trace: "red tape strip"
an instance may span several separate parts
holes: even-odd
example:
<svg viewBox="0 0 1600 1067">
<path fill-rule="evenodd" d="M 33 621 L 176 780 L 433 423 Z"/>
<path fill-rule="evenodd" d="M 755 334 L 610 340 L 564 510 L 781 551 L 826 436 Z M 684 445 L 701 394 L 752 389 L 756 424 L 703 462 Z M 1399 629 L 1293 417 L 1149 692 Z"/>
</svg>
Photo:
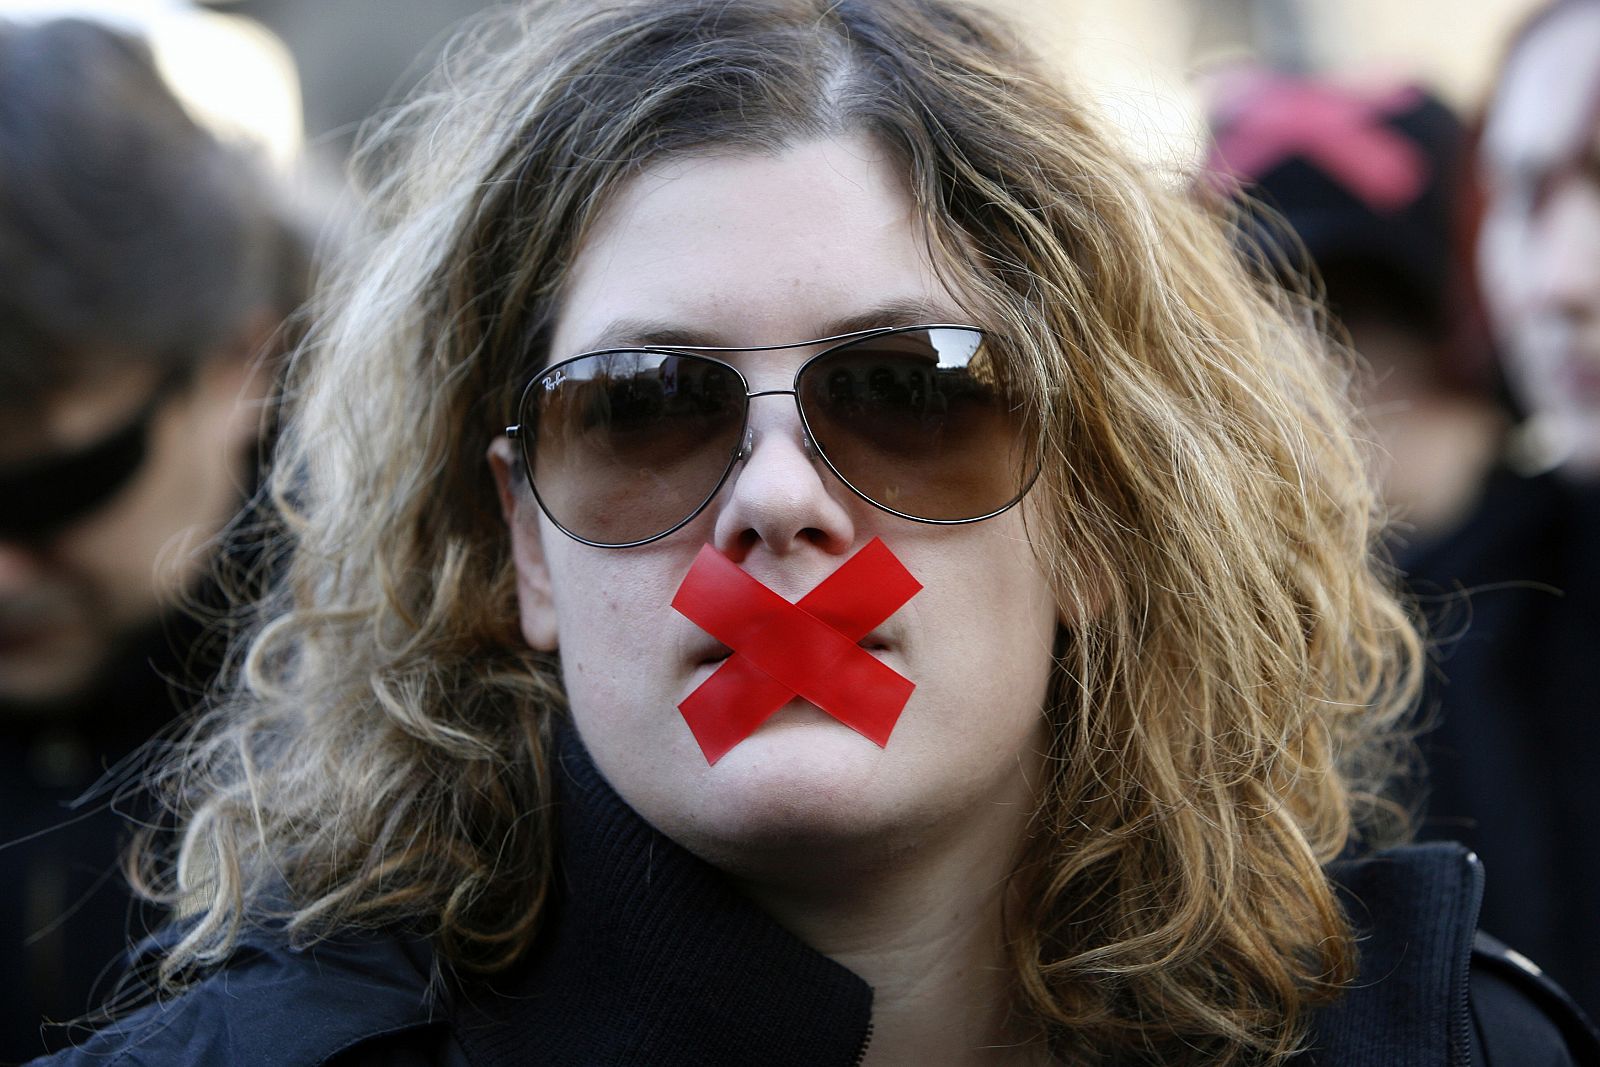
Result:
<svg viewBox="0 0 1600 1067">
<path fill-rule="evenodd" d="M 880 539 L 874 538 L 796 604 L 790 603 L 707 544 L 701 550 L 672 601 L 673 607 L 729 648 L 734 653 L 678 706 L 711 765 L 797 694 L 879 745 L 884 746 L 915 685 L 855 643 L 923 588 Z"/>
</svg>

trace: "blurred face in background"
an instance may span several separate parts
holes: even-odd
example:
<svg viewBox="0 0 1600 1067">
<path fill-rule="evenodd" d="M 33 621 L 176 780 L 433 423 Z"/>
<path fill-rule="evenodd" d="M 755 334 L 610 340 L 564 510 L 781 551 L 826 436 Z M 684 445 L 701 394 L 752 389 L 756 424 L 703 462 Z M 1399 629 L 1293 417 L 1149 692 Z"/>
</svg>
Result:
<svg viewBox="0 0 1600 1067">
<path fill-rule="evenodd" d="M 47 710 L 85 695 L 114 656 L 155 622 L 200 564 L 192 549 L 219 530 L 241 500 L 244 448 L 255 433 L 260 408 L 251 395 L 249 365 L 244 359 L 217 357 L 177 371 L 118 352 L 95 353 L 75 380 L 24 406 L 0 406 L 0 485 L 6 494 L 0 519 L 0 708 L 12 715 Z"/>
<path fill-rule="evenodd" d="M 1490 197 L 1479 249 L 1481 279 L 1492 323 L 1503 351 L 1510 384 L 1569 474 L 1600 479 L 1600 136 L 1600 3 L 1576 3 L 1540 23 L 1513 50 L 1490 109 L 1481 152 Z"/>
</svg>

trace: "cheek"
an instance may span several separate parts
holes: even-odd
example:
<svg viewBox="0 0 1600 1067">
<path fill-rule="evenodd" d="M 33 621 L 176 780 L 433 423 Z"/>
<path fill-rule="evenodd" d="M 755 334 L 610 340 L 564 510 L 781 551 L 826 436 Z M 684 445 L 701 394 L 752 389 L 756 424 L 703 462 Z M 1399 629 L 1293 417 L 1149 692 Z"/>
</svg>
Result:
<svg viewBox="0 0 1600 1067">
<path fill-rule="evenodd" d="M 1525 251 L 1529 238 L 1530 220 L 1522 213 L 1503 209 L 1489 213 L 1484 220 L 1478 244 L 1478 271 L 1484 298 L 1492 315 L 1503 324 L 1522 302 L 1521 294 L 1526 276 Z"/>
<path fill-rule="evenodd" d="M 571 713 L 593 748 L 609 749 L 606 739 L 630 729 L 630 724 L 638 722 L 637 706 L 651 700 L 659 672 L 652 670 L 651 649 L 635 645 L 630 649 L 629 635 L 638 631 L 626 621 L 625 614 L 607 606 L 594 605 L 595 610 L 580 615 L 566 614 L 559 628 L 561 674 Z"/>
<path fill-rule="evenodd" d="M 55 545 L 52 556 L 88 596 L 92 597 L 110 625 L 129 625 L 155 616 L 203 563 L 205 541 L 222 525 L 232 504 L 231 496 L 223 498 L 204 479 L 193 456 L 172 453 L 170 443 L 155 441 L 143 470 L 111 502 L 67 531 Z"/>
<path fill-rule="evenodd" d="M 557 643 L 565 672 L 578 678 L 605 678 L 606 672 L 600 669 L 602 664 L 614 664 L 629 646 L 630 636 L 641 629 L 636 619 L 640 612 L 640 604 L 622 602 L 613 590 L 558 577 L 554 581 L 552 590 L 556 616 Z M 644 655 L 647 650 L 635 648 L 635 654 Z"/>
<path fill-rule="evenodd" d="M 657 705 L 675 695 L 669 692 L 678 679 L 677 660 L 681 658 L 683 620 L 669 606 L 680 575 L 662 560 L 660 565 L 629 566 L 634 562 L 653 563 L 619 558 L 595 560 L 588 558 L 594 552 L 620 558 L 624 554 L 581 548 L 580 553 L 563 553 L 553 560 L 552 588 L 557 639 L 568 696 L 575 715 L 581 717 L 630 715 L 639 704 Z"/>
<path fill-rule="evenodd" d="M 916 666 L 933 700 L 986 707 L 987 717 L 1004 716 L 1014 722 L 1032 723 L 1041 706 L 1051 669 L 1057 614 L 1051 590 L 1017 524 L 1015 529 L 995 528 L 975 549 L 927 568 L 924 593 L 911 602 L 916 606 L 914 625 L 930 638 L 918 651 Z"/>
</svg>

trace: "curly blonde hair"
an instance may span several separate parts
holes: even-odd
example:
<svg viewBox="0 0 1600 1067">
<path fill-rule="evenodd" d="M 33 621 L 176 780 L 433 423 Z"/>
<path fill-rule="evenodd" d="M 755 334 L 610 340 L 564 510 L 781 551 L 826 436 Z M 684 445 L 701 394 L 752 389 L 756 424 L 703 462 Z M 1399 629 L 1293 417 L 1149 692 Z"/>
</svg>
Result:
<svg viewBox="0 0 1600 1067">
<path fill-rule="evenodd" d="M 1314 306 L 1249 280 L 1217 218 L 1126 159 L 1087 113 L 990 17 L 943 0 L 548 0 L 482 25 L 453 50 L 432 87 L 387 121 L 366 151 L 370 235 L 335 276 L 286 386 L 284 428 L 272 471 L 274 579 L 240 641 L 237 665 L 165 780 L 185 822 L 177 857 L 144 866 L 152 890 L 187 903 L 194 920 L 165 962 L 170 977 L 223 960 L 245 923 L 274 910 L 296 937 L 403 919 L 424 928 L 453 966 L 494 971 L 530 945 L 547 899 L 552 847 L 549 735 L 563 701 L 556 660 L 530 652 L 518 633 L 509 546 L 483 450 L 505 425 L 515 389 L 541 357 L 574 252 L 616 189 L 654 161 L 706 150 L 772 152 L 798 139 L 865 130 L 901 160 L 939 270 L 976 299 L 975 318 L 1014 341 L 1012 376 L 1039 413 L 1045 460 L 1029 534 L 1062 604 L 1105 604 L 1061 640 L 1051 707 L 1052 769 L 1014 877 L 1023 906 L 1007 917 L 1018 1007 L 1047 1030 L 1058 1052 L 1089 1062 L 1278 1062 L 1302 1042 L 1310 1009 L 1354 976 L 1354 940 L 1322 867 L 1386 809 L 1378 798 L 1417 679 L 1419 640 L 1377 559 L 1376 507 L 1340 376 Z"/>
</svg>

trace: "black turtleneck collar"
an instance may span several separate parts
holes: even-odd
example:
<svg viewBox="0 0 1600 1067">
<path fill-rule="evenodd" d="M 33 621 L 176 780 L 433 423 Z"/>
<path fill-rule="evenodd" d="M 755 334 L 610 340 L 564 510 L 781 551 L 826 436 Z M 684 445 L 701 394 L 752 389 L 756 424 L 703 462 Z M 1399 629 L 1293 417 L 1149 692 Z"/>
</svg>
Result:
<svg viewBox="0 0 1600 1067">
<path fill-rule="evenodd" d="M 573 728 L 561 731 L 555 763 L 560 841 L 555 912 L 525 965 L 463 998 L 456 1034 L 475 1064 L 597 1065 L 647 1062 L 657 1067 L 713 1063 L 821 1065 L 856 1063 L 870 1033 L 872 990 L 849 970 L 807 946 L 734 890 L 717 871 L 664 836 L 629 808 L 602 777 Z"/>
</svg>

